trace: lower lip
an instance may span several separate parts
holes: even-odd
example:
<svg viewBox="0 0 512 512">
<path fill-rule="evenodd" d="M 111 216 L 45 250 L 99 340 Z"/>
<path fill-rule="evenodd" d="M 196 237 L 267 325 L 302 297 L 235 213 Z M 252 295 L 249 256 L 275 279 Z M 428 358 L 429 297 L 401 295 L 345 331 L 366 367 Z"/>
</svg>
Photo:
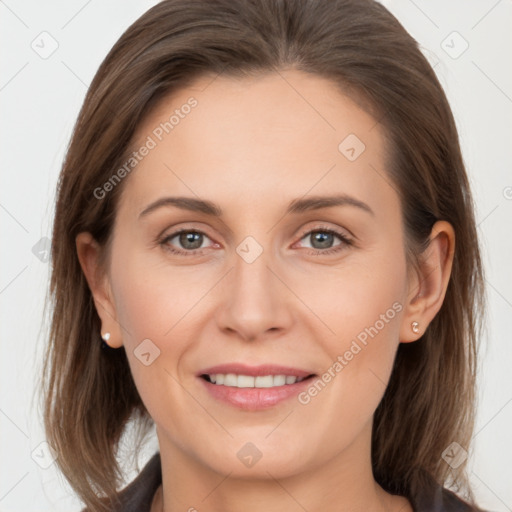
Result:
<svg viewBox="0 0 512 512">
<path fill-rule="evenodd" d="M 308 378 L 296 383 L 268 388 L 240 388 L 214 384 L 200 377 L 201 380 L 209 393 L 216 399 L 223 402 L 245 410 L 261 410 L 270 408 L 290 398 L 298 395 L 300 391 L 309 385 L 312 378 Z"/>
</svg>

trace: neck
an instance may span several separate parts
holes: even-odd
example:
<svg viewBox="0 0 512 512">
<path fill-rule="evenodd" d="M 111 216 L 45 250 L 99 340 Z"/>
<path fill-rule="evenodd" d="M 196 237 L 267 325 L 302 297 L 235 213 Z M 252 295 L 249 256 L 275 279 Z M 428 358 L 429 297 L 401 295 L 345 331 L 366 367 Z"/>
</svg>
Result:
<svg viewBox="0 0 512 512">
<path fill-rule="evenodd" d="M 341 452 L 332 456 L 325 464 L 290 475 L 276 477 L 277 470 L 268 468 L 256 478 L 238 477 L 233 471 L 222 474 L 202 464 L 167 441 L 167 437 L 159 435 L 159 440 L 162 469 L 162 485 L 155 495 L 151 512 L 174 512 L 178 511 L 199 512 L 236 512 L 242 510 L 246 512 L 290 512 L 300 510 L 330 512 L 360 512 L 364 511 L 379 512 L 412 512 L 409 502 L 404 497 L 391 495 L 383 490 L 375 481 L 372 474 L 370 452 L 364 448 L 370 446 L 366 435 L 371 435 L 371 424 L 368 433 Z"/>
</svg>

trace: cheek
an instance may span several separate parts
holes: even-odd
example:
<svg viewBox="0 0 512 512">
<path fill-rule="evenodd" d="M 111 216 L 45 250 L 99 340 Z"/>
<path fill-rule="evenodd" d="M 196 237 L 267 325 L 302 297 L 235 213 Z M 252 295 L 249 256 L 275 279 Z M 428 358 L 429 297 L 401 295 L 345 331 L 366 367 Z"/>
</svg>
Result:
<svg viewBox="0 0 512 512">
<path fill-rule="evenodd" d="M 195 306 L 207 290 L 189 286 L 191 281 L 178 272 L 173 272 L 171 276 L 168 268 L 152 266 L 150 260 L 143 261 L 134 256 L 125 259 L 112 273 L 112 277 L 118 321 L 122 327 L 122 338 L 133 378 L 142 400 L 150 415 L 157 424 L 164 424 L 169 431 L 176 433 L 175 443 L 186 437 L 181 412 L 191 408 L 190 399 L 183 391 L 180 384 L 184 356 L 194 345 L 199 336 L 195 336 L 191 328 L 194 323 Z"/>
<path fill-rule="evenodd" d="M 115 259 L 116 251 L 113 251 L 113 262 L 119 262 L 112 269 L 112 278 L 118 322 L 124 327 L 123 341 L 133 346 L 148 338 L 154 340 L 158 346 L 165 340 L 172 339 L 174 348 L 180 339 L 173 339 L 173 334 L 181 329 L 182 325 L 189 324 L 194 315 L 194 309 L 207 290 L 208 278 L 192 267 L 172 268 L 161 255 L 146 253 L 142 251 L 133 251 L 125 257 Z M 122 253 L 120 246 L 117 253 Z"/>
<path fill-rule="evenodd" d="M 386 258 L 385 254 L 375 254 L 370 258 L 362 258 L 356 262 L 344 265 L 337 269 L 325 269 L 313 275 L 298 288 L 304 300 L 324 323 L 324 340 L 330 347 L 329 353 L 339 354 L 344 348 L 348 349 L 351 341 L 357 339 L 363 344 L 377 337 L 383 341 L 375 349 L 385 349 L 385 339 L 391 339 L 396 346 L 398 338 L 400 319 L 406 286 L 405 260 L 398 255 Z"/>
<path fill-rule="evenodd" d="M 399 341 L 400 324 L 404 305 L 404 291 L 406 287 L 406 274 L 405 259 L 398 254 L 387 257 L 383 252 L 340 271 L 337 278 L 326 281 L 327 285 L 322 287 L 311 282 L 303 289 L 315 311 L 329 329 L 324 329 L 326 335 L 319 339 L 329 357 L 321 377 L 322 382 L 315 389 L 309 388 L 301 403 L 310 403 L 313 416 L 321 414 L 332 419 L 334 429 L 337 422 L 349 417 L 361 420 L 348 422 L 356 429 L 370 418 L 381 399 L 389 379 Z"/>
<path fill-rule="evenodd" d="M 133 377 L 142 398 L 151 414 L 157 408 L 155 404 L 164 399 L 171 407 L 174 402 L 166 399 L 168 392 L 172 395 L 176 384 L 172 377 L 177 377 L 179 364 L 184 353 L 191 348 L 199 336 L 194 336 L 191 327 L 194 323 L 194 316 L 199 309 L 195 307 L 207 290 L 206 285 L 197 283 L 191 287 L 191 281 L 196 281 L 199 277 L 191 272 L 174 271 L 160 262 L 155 264 L 149 256 L 134 251 L 121 259 L 115 259 L 116 251 L 113 251 L 112 280 L 117 319 L 121 327 L 121 334 Z M 121 248 L 117 248 L 117 255 L 121 253 Z"/>
</svg>

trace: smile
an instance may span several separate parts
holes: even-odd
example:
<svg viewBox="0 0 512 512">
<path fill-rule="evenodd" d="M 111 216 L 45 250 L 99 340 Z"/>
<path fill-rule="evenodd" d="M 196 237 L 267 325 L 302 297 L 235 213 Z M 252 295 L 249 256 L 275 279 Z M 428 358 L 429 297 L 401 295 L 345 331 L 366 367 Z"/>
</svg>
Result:
<svg viewBox="0 0 512 512">
<path fill-rule="evenodd" d="M 264 410 L 285 402 L 297 396 L 310 382 L 317 375 L 307 370 L 272 364 L 266 364 L 252 367 L 242 363 L 228 363 L 204 369 L 197 374 L 207 394 L 217 402 L 223 403 L 232 407 L 248 411 Z"/>
</svg>

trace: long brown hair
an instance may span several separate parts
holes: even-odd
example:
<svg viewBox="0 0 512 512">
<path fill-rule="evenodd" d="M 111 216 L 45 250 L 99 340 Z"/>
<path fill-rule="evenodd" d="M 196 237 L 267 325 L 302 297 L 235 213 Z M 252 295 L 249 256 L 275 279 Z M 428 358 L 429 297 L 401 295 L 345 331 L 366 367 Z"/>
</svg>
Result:
<svg viewBox="0 0 512 512">
<path fill-rule="evenodd" d="M 52 311 L 50 338 L 43 369 L 44 424 L 48 441 L 58 454 L 57 464 L 75 491 L 91 511 L 111 510 L 123 475 L 117 460 L 121 439 L 129 424 L 137 426 L 139 444 L 153 424 L 135 386 L 124 350 L 101 350 L 100 321 L 76 254 L 75 236 L 86 230 L 106 249 L 111 238 L 118 197 L 127 178 L 99 200 L 94 194 L 120 167 L 138 126 L 160 99 L 205 74 L 245 75 L 292 68 L 330 79 L 379 120 L 391 150 L 385 171 L 400 195 L 409 262 L 417 265 L 435 220 L 447 220 L 455 228 L 456 246 L 452 271 L 443 306 L 419 341 L 400 345 L 389 385 L 373 419 L 372 460 L 375 479 L 390 492 L 407 493 L 422 486 L 425 471 L 443 485 L 448 477 L 472 500 L 463 464 L 453 470 L 442 458 L 443 451 L 454 441 L 468 451 L 473 427 L 476 344 L 480 331 L 483 300 L 483 277 L 471 196 L 452 113 L 439 81 L 413 38 L 383 6 L 370 0 L 165 0 L 148 11 L 126 30 L 102 63 L 86 95 L 60 175 L 53 232 L 50 292 Z"/>
</svg>

